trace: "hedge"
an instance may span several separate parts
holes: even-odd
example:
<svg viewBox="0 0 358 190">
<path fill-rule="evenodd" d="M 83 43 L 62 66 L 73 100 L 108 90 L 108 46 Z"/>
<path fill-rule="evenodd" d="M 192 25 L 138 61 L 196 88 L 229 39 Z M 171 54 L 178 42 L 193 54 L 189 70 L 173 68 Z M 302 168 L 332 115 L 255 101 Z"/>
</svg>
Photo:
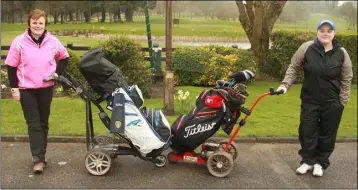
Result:
<svg viewBox="0 0 358 190">
<path fill-rule="evenodd" d="M 74 51 L 68 48 L 67 49 L 67 50 L 69 54 L 69 63 L 66 69 L 66 73 L 67 72 L 72 76 L 77 79 L 79 79 L 85 81 L 85 80 L 82 74 L 80 73 L 79 68 L 80 57 L 74 53 Z"/>
<path fill-rule="evenodd" d="M 98 45 L 93 46 L 89 49 L 94 49 L 100 47 L 104 47 L 104 57 L 119 68 L 122 72 L 124 76 L 123 77 L 128 83 L 130 85 L 136 84 L 141 90 L 145 98 L 150 98 L 151 91 L 152 75 L 150 70 L 147 66 L 144 59 L 144 54 L 141 50 L 140 45 L 133 40 L 122 36 L 118 37 L 116 36 L 102 42 Z M 70 63 L 66 70 L 69 74 L 76 78 L 86 82 L 79 70 L 80 57 L 75 54 L 71 49 L 67 49 L 69 53 L 70 57 Z M 64 86 L 67 90 L 66 86 Z"/>
<path fill-rule="evenodd" d="M 271 37 L 272 45 L 268 55 L 266 65 L 259 69 L 266 74 L 277 79 L 282 80 L 284 76 L 290 62 L 292 55 L 296 52 L 300 45 L 307 41 L 314 40 L 316 37 L 316 33 L 310 32 L 290 32 L 280 31 L 272 33 Z M 357 75 L 356 77 L 357 69 L 357 35 L 341 35 L 337 34 L 336 38 L 339 42 L 347 51 L 352 61 L 354 76 L 353 83 L 357 83 Z M 300 74 L 296 81 L 296 83 L 302 82 L 303 76 L 303 72 L 300 72 Z"/>
<path fill-rule="evenodd" d="M 210 86 L 215 85 L 216 80 L 222 79 L 229 80 L 229 76 L 234 72 L 239 71 L 245 69 L 250 69 L 254 70 L 255 66 L 253 60 L 252 54 L 250 51 L 237 49 L 229 47 L 215 46 L 205 46 L 201 47 L 184 47 L 176 48 L 172 55 L 173 61 L 173 66 L 175 78 L 176 85 Z"/>
<path fill-rule="evenodd" d="M 203 46 L 201 47 L 181 47 L 177 48 L 173 51 L 172 60 L 176 85 L 209 86 L 215 85 L 215 81 L 219 79 L 228 80 L 231 73 L 245 69 L 257 70 L 251 51 L 229 47 L 217 46 Z M 138 84 L 146 97 L 149 97 L 150 92 L 151 74 L 149 69 L 144 62 L 144 54 L 140 51 L 140 47 L 132 40 L 122 37 L 115 37 L 104 42 L 100 45 L 105 47 L 105 57 L 119 67 L 128 78 L 129 83 L 134 84 Z M 272 33 L 271 38 L 272 45 L 267 58 L 267 63 L 259 69 L 263 73 L 272 78 L 278 81 L 282 80 L 289 64 L 292 56 L 301 44 L 307 41 L 315 39 L 317 33 L 311 32 L 289 32 L 280 31 Z M 357 82 L 357 35 L 338 35 L 335 36 L 341 44 L 347 51 L 352 61 L 354 75 L 353 84 Z M 68 69 L 74 76 L 82 77 L 78 71 L 78 63 L 79 59 L 70 50 L 71 60 L 71 65 Z M 301 71 L 296 83 L 302 82 L 303 74 Z"/>
<path fill-rule="evenodd" d="M 145 55 L 141 50 L 140 45 L 133 40 L 126 37 L 120 36 L 112 37 L 98 45 L 104 48 L 104 57 L 115 65 L 120 69 L 123 74 L 123 79 L 127 81 L 129 85 L 138 85 L 142 92 L 145 98 L 149 98 L 151 93 L 152 74 L 146 63 L 144 59 Z"/>
</svg>

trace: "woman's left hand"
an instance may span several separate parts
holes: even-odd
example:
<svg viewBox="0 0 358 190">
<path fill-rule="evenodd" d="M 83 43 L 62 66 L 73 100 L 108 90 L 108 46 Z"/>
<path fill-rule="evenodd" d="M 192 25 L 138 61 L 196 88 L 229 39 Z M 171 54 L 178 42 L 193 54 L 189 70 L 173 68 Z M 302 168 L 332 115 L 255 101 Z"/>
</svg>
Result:
<svg viewBox="0 0 358 190">
<path fill-rule="evenodd" d="M 46 79 L 48 81 L 54 78 L 54 77 L 58 77 L 58 74 L 56 73 L 52 74 L 51 76 Z"/>
</svg>

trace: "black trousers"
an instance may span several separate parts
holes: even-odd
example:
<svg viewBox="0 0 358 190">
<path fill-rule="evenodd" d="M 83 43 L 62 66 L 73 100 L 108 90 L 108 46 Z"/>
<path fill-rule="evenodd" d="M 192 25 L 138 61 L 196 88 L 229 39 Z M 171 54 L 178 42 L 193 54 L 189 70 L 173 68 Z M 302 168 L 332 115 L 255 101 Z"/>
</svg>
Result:
<svg viewBox="0 0 358 190">
<path fill-rule="evenodd" d="M 317 163 L 321 165 L 323 169 L 327 169 L 330 164 L 329 158 L 334 150 L 338 128 L 340 123 L 344 107 L 340 103 L 338 100 L 333 102 L 327 103 L 323 105 L 311 104 L 306 102 L 302 102 L 301 106 L 301 110 L 299 130 L 299 137 L 301 148 L 298 152 L 302 157 L 301 164 L 304 163 L 311 165 L 313 165 Z"/>
<path fill-rule="evenodd" d="M 50 106 L 52 101 L 53 95 L 53 87 L 47 87 L 49 88 L 35 89 L 20 89 L 20 101 L 25 119 L 28 127 L 29 142 L 33 160 L 34 163 L 41 162 L 45 162 L 45 157 L 47 146 L 48 127 L 50 112 Z"/>
</svg>

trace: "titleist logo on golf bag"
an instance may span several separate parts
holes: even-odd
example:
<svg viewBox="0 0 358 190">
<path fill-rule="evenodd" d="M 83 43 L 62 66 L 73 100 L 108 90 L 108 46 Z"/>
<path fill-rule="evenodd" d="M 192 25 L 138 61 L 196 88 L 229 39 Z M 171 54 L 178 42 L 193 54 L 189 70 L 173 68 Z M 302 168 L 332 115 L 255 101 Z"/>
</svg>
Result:
<svg viewBox="0 0 358 190">
<path fill-rule="evenodd" d="M 211 123 L 213 124 L 202 124 L 204 125 L 200 124 L 196 125 L 196 124 L 189 126 L 185 128 L 186 133 L 184 137 L 185 138 L 187 138 L 189 136 L 196 135 L 194 134 L 202 133 L 206 131 L 211 131 L 209 130 L 213 129 L 214 125 L 217 123 L 215 122 Z"/>
</svg>

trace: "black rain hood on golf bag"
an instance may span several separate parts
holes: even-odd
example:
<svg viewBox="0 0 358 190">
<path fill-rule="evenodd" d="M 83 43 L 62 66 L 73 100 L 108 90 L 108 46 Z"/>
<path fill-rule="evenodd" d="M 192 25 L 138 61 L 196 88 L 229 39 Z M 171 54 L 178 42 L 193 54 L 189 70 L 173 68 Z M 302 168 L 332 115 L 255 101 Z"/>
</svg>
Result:
<svg viewBox="0 0 358 190">
<path fill-rule="evenodd" d="M 104 58 L 104 49 L 102 47 L 91 50 L 84 55 L 81 60 L 79 65 L 79 69 L 81 73 L 95 92 L 102 96 L 104 98 L 110 96 L 113 91 L 117 88 L 121 88 L 122 87 L 127 88 L 128 84 L 119 68 L 108 60 Z"/>
</svg>

